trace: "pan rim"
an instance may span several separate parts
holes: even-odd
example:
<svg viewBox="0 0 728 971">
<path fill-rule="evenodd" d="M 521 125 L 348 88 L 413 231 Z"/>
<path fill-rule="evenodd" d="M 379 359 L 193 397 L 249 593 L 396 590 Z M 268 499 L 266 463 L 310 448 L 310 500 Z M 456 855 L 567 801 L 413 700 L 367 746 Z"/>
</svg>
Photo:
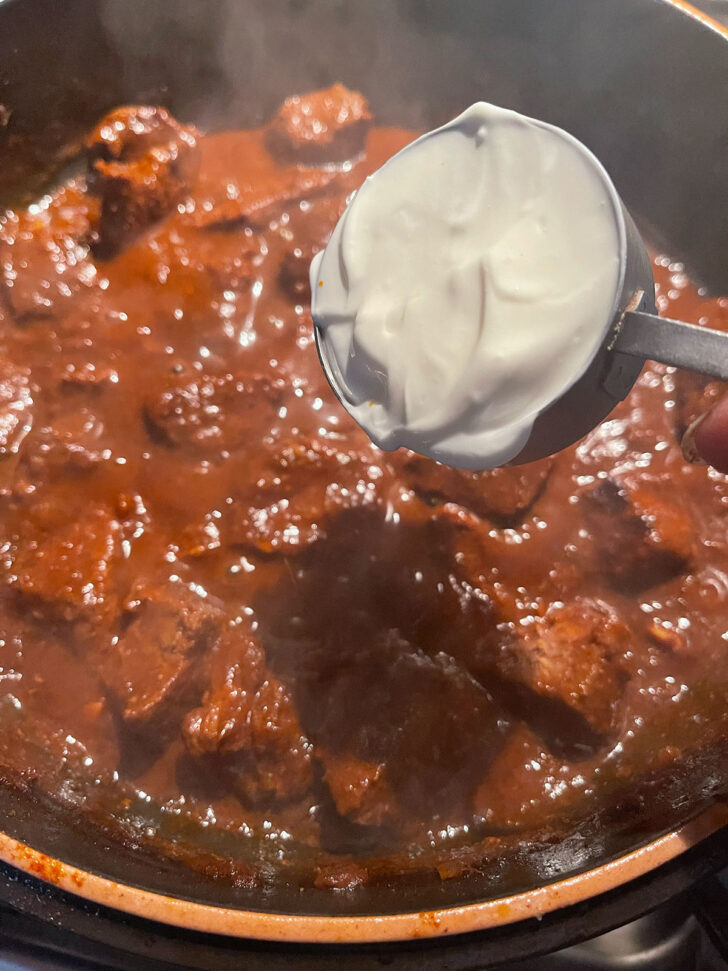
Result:
<svg viewBox="0 0 728 971">
<path fill-rule="evenodd" d="M 613 890 L 644 875 L 676 858 L 728 824 L 728 802 L 718 802 L 678 829 L 605 864 L 549 884 L 509 896 L 434 910 L 381 915 L 319 915 L 270 913 L 204 904 L 134 887 L 70 865 L 0 832 L 0 860 L 53 886 L 100 905 L 139 917 L 191 931 L 274 942 L 320 944 L 355 944 L 392 942 L 448 936 L 491 929 L 544 915 Z"/>
</svg>

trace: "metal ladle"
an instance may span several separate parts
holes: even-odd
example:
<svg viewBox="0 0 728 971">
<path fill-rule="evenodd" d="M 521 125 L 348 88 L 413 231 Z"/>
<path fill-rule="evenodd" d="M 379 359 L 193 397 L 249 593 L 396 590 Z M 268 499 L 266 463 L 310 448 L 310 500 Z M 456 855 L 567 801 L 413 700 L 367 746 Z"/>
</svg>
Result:
<svg viewBox="0 0 728 971">
<path fill-rule="evenodd" d="M 537 416 L 525 446 L 508 464 L 522 464 L 551 455 L 578 441 L 601 422 L 630 391 L 647 359 L 692 370 L 714 378 L 728 380 L 728 334 L 691 324 L 657 316 L 651 263 L 643 240 L 607 174 L 587 149 L 581 145 L 585 156 L 594 167 L 616 204 L 616 210 L 621 222 L 621 288 L 611 326 L 606 329 L 606 336 L 582 376 Z M 324 372 L 338 399 L 346 408 L 347 392 L 335 361 L 330 360 L 323 328 L 316 325 L 315 300 L 313 310 L 316 345 Z"/>
<path fill-rule="evenodd" d="M 620 200 L 625 223 L 624 280 L 619 306 L 605 340 L 585 374 L 559 399 L 542 412 L 534 424 L 529 440 L 512 464 L 521 464 L 551 455 L 578 441 L 601 422 L 631 390 L 647 360 L 694 371 L 714 378 L 728 380 L 728 334 L 693 324 L 661 317 L 656 314 L 653 274 L 648 253 L 631 217 Z"/>
</svg>

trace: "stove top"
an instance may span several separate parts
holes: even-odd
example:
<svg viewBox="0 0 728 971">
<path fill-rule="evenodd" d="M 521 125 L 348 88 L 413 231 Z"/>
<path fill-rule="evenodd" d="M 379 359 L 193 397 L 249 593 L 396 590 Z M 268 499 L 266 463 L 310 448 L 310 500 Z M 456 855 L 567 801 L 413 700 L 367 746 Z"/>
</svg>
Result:
<svg viewBox="0 0 728 971">
<path fill-rule="evenodd" d="M 685 895 L 648 915 L 588 942 L 538 958 L 507 964 L 508 971 L 608 971 L 620 969 L 641 971 L 728 971 L 728 962 L 721 957 L 690 908 L 689 896 Z M 86 968 L 134 969 L 140 971 L 181 967 L 156 958 L 153 936 L 149 939 L 149 958 L 143 958 L 62 930 L 47 921 L 22 915 L 6 907 L 0 907 L 0 971 L 81 971 Z M 450 969 L 487 967 L 487 960 L 484 956 L 485 963 L 452 963 L 446 959 L 441 966 Z M 373 956 L 371 966 L 397 968 L 398 961 L 384 963 Z"/>
<path fill-rule="evenodd" d="M 649 913 L 588 941 L 538 957 L 503 964 L 493 960 L 503 953 L 493 932 L 431 942 L 418 942 L 395 949 L 373 946 L 356 950 L 245 942 L 179 930 L 110 911 L 63 893 L 0 863 L 0 971 L 63 971 L 69 969 L 101 968 L 148 971 L 176 968 L 224 969 L 232 967 L 278 971 L 295 965 L 306 969 L 345 965 L 347 969 L 384 968 L 394 971 L 472 971 L 507 967 L 511 971 L 683 971 L 728 971 L 728 869 L 718 876 L 704 876 L 666 900 L 660 882 L 634 885 L 643 898 L 640 910 L 622 891 L 616 899 L 636 913 L 655 907 Z M 518 935 L 532 943 L 515 951 L 522 954 L 547 949 L 555 919 L 550 914 L 533 930 Z M 567 931 L 571 940 L 598 924 L 604 897 L 582 905 L 575 924 Z"/>
</svg>

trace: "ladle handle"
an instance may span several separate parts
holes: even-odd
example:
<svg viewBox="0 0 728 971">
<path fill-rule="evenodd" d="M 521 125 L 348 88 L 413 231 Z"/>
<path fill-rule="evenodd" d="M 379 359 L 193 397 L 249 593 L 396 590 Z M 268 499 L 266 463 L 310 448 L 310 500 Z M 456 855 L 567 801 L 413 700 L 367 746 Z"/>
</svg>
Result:
<svg viewBox="0 0 728 971">
<path fill-rule="evenodd" d="M 626 311 L 622 317 L 619 331 L 612 349 L 618 352 L 698 372 L 716 378 L 728 381 L 728 334 L 715 330 L 638 311 Z"/>
</svg>

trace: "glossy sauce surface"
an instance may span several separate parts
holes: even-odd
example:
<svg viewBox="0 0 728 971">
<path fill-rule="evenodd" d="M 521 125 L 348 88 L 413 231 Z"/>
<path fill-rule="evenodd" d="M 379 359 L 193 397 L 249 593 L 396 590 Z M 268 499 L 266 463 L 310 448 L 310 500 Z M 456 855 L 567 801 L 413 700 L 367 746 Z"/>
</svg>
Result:
<svg viewBox="0 0 728 971">
<path fill-rule="evenodd" d="M 85 173 L 0 223 L 0 474 L 1 480 L 0 757 L 7 782 L 32 786 L 135 843 L 147 842 L 205 872 L 240 883 L 286 880 L 340 888 L 425 865 L 453 877 L 469 866 L 490 866 L 523 842 L 564 837 L 608 809 L 615 825 L 675 822 L 726 786 L 728 639 L 727 477 L 684 462 L 677 442 L 683 429 L 722 389 L 650 364 L 626 402 L 581 444 L 544 463 L 477 474 L 458 472 L 402 451 L 382 454 L 334 401 L 317 360 L 309 312 L 308 269 L 357 185 L 415 134 L 374 126 L 363 97 L 338 87 L 289 102 L 266 129 L 201 135 L 154 108 L 120 108 L 89 136 Z M 679 263 L 655 258 L 661 313 L 728 329 L 728 300 L 699 295 Z"/>
</svg>

